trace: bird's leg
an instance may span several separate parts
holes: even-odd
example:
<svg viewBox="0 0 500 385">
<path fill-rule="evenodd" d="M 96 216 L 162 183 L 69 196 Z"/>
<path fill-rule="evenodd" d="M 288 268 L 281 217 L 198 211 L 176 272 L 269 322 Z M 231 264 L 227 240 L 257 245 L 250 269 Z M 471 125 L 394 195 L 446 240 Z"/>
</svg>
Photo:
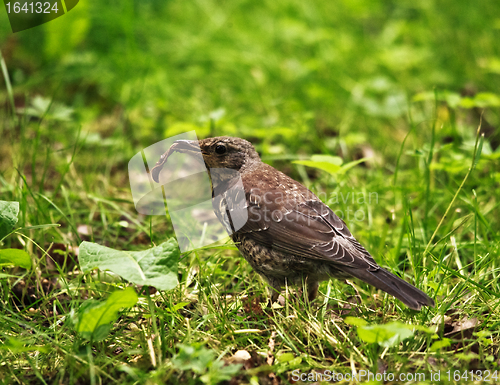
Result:
<svg viewBox="0 0 500 385">
<path fill-rule="evenodd" d="M 319 282 L 317 281 L 311 281 L 307 283 L 307 298 L 310 302 L 314 300 L 317 296 L 318 292 Z"/>
<path fill-rule="evenodd" d="M 280 294 L 279 289 L 272 286 L 269 286 L 268 289 L 270 299 L 270 303 L 271 305 L 277 301 Z"/>
<path fill-rule="evenodd" d="M 278 281 L 280 280 L 273 279 L 269 277 L 265 277 L 268 283 L 269 284 L 268 289 L 270 300 L 270 306 L 278 300 L 281 290 L 282 286 L 282 282 Z"/>
</svg>

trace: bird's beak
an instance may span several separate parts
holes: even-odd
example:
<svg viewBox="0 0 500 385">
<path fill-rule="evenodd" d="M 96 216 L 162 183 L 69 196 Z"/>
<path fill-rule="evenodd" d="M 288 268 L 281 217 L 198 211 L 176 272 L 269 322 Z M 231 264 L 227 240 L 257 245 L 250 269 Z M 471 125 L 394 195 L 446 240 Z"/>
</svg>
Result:
<svg viewBox="0 0 500 385">
<path fill-rule="evenodd" d="M 184 153 L 189 153 L 198 155 L 201 152 L 198 141 L 188 140 L 176 140 L 171 146 L 160 158 L 154 167 L 150 170 L 153 180 L 157 183 L 159 183 L 159 175 L 162 169 L 168 158 L 171 154 L 175 152 Z"/>
</svg>

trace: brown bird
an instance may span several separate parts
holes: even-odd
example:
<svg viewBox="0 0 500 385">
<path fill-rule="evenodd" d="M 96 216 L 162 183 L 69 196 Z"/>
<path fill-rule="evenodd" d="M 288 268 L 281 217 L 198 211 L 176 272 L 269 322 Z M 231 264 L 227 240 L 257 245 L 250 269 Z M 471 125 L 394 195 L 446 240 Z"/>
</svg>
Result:
<svg viewBox="0 0 500 385">
<path fill-rule="evenodd" d="M 151 171 L 153 179 L 158 183 L 160 171 L 172 152 L 200 154 L 200 149 L 212 183 L 213 208 L 218 218 L 225 226 L 240 252 L 250 264 L 270 285 L 271 302 L 275 302 L 285 284 L 306 284 L 309 301 L 317 296 L 319 282 L 332 278 L 344 278 L 355 277 L 399 299 L 411 309 L 419 310 L 423 306 L 434 306 L 434 301 L 423 292 L 395 275 L 380 267 L 369 253 L 352 235 L 342 220 L 326 205 L 303 185 L 263 162 L 250 142 L 239 138 L 227 137 L 215 137 L 197 141 L 178 140 L 174 143 Z M 241 191 L 236 188 L 239 180 L 244 184 Z"/>
</svg>

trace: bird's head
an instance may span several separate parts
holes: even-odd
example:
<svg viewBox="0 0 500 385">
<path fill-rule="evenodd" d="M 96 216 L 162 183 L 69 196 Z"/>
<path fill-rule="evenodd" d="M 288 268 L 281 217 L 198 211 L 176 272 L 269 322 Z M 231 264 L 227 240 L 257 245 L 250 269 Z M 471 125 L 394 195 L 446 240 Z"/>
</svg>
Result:
<svg viewBox="0 0 500 385">
<path fill-rule="evenodd" d="M 151 172 L 154 181 L 159 182 L 159 174 L 168 158 L 173 152 L 199 154 L 200 150 L 209 173 L 211 169 L 223 169 L 240 171 L 254 162 L 260 162 L 260 157 L 251 143 L 241 138 L 223 136 L 221 137 L 207 138 L 199 141 L 183 140 L 179 140 L 173 143 L 171 147 L 163 154 Z"/>
</svg>

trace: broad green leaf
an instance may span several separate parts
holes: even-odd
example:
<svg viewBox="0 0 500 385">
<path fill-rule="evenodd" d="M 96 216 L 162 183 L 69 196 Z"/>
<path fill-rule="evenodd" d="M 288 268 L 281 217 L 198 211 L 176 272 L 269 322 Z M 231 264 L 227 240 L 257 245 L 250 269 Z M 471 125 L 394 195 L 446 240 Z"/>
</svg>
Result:
<svg viewBox="0 0 500 385">
<path fill-rule="evenodd" d="M 328 155 L 313 155 L 310 160 L 303 160 L 295 161 L 292 163 L 304 165 L 310 167 L 319 169 L 327 172 L 334 175 L 341 170 L 342 159 L 340 157 L 336 157 Z"/>
<path fill-rule="evenodd" d="M 132 287 L 127 287 L 126 289 L 113 292 L 107 300 L 99 302 L 90 300 L 83 304 L 78 313 L 75 322 L 75 330 L 85 338 L 99 341 L 105 338 L 112 327 L 112 323 L 118 319 L 118 311 L 122 308 L 126 308 L 134 306 L 138 300 L 138 296 Z"/>
<path fill-rule="evenodd" d="M 41 118 L 58 120 L 65 121 L 69 121 L 74 111 L 73 109 L 64 105 L 60 103 L 54 103 L 51 99 L 40 96 L 36 96 L 32 99 L 30 107 L 24 108 L 19 108 L 15 110 L 19 113 Z"/>
<path fill-rule="evenodd" d="M 31 267 L 31 259 L 28 253 L 24 250 L 16 249 L 8 248 L 10 249 L 0 249 L 0 267 L 5 266 L 17 266 L 28 269 Z"/>
<path fill-rule="evenodd" d="M 24 340 L 12 338 L 8 338 L 5 343 L 0 345 L 0 350 L 9 350 L 15 353 L 25 352 L 32 351 L 38 351 L 42 353 L 48 353 L 50 350 L 50 346 L 46 345 L 33 345 L 33 340 Z"/>
<path fill-rule="evenodd" d="M 326 155 L 313 155 L 310 160 L 304 160 L 294 161 L 293 163 L 315 168 L 325 171 L 333 175 L 338 174 L 343 174 L 356 165 L 363 162 L 367 160 L 367 158 L 360 159 L 352 162 L 347 163 L 342 166 L 342 158 L 334 156 Z"/>
<path fill-rule="evenodd" d="M 192 345 L 178 344 L 179 349 L 179 353 L 175 355 L 172 361 L 173 365 L 178 369 L 183 371 L 190 370 L 198 374 L 204 373 L 211 364 L 215 361 L 216 357 L 215 352 L 206 348 L 198 343 L 193 343 Z"/>
<path fill-rule="evenodd" d="M 341 157 L 328 155 L 317 154 L 311 156 L 311 160 L 315 162 L 325 162 L 340 166 L 342 165 L 343 161 Z"/>
<path fill-rule="evenodd" d="M 295 358 L 293 353 L 289 352 L 281 354 L 277 358 L 279 363 L 284 363 L 292 361 Z"/>
<path fill-rule="evenodd" d="M 482 330 L 478 332 L 474 332 L 473 335 L 482 339 L 491 336 L 493 333 L 491 331 L 487 330 Z"/>
<path fill-rule="evenodd" d="M 317 162 L 310 160 L 298 160 L 300 161 L 295 161 L 292 163 L 303 165 L 309 167 L 316 168 L 334 175 L 335 174 L 341 169 L 341 167 L 327 162 Z"/>
<path fill-rule="evenodd" d="M 344 164 L 339 172 L 340 173 L 344 174 L 345 173 L 352 168 L 357 165 L 369 159 L 370 158 L 364 158 Z"/>
<path fill-rule="evenodd" d="M 93 243 L 89 242 L 82 242 L 79 248 L 79 259 L 81 270 L 85 273 L 97 268 L 101 270 L 109 270 L 127 280 L 135 284 L 153 286 L 160 290 L 168 290 L 172 289 L 178 285 L 178 278 L 177 264 L 180 253 L 176 240 L 172 238 L 156 247 L 142 251 L 125 251 L 117 250 Z"/>
<path fill-rule="evenodd" d="M 357 326 L 363 326 L 368 325 L 368 323 L 365 319 L 349 316 L 344 319 L 346 324 Z"/>
<path fill-rule="evenodd" d="M 18 220 L 19 208 L 19 202 L 0 201 L 0 239 L 10 232 L 16 224 Z"/>
<path fill-rule="evenodd" d="M 460 106 L 467 108 L 473 108 L 477 107 L 479 108 L 496 107 L 500 107 L 500 98 L 497 94 L 485 92 L 486 93 L 478 93 L 472 97 L 465 97 L 461 99 Z"/>
<path fill-rule="evenodd" d="M 240 372 L 241 364 L 231 364 L 227 365 L 221 360 L 216 358 L 216 353 L 213 351 L 206 348 L 198 343 L 191 344 L 193 345 L 178 344 L 179 353 L 174 356 L 172 360 L 172 364 L 176 369 L 184 371 L 192 371 L 200 376 L 201 383 L 210 384 L 216 384 L 222 381 L 227 381 L 233 378 L 236 374 Z"/>
<path fill-rule="evenodd" d="M 430 348 L 431 351 L 438 351 L 443 348 L 447 347 L 451 345 L 451 343 L 450 339 L 446 338 L 441 339 L 443 340 L 435 341 Z"/>
<path fill-rule="evenodd" d="M 181 302 L 177 304 L 170 307 L 166 309 L 165 310 L 169 312 L 177 312 L 185 306 L 190 304 L 190 302 Z"/>
<path fill-rule="evenodd" d="M 377 343 L 384 347 L 389 347 L 394 346 L 401 341 L 414 335 L 413 331 L 410 329 L 412 325 L 406 325 L 399 322 L 391 322 L 391 323 L 379 325 L 367 325 L 358 327 L 357 330 L 358 335 L 365 343 Z"/>
</svg>

